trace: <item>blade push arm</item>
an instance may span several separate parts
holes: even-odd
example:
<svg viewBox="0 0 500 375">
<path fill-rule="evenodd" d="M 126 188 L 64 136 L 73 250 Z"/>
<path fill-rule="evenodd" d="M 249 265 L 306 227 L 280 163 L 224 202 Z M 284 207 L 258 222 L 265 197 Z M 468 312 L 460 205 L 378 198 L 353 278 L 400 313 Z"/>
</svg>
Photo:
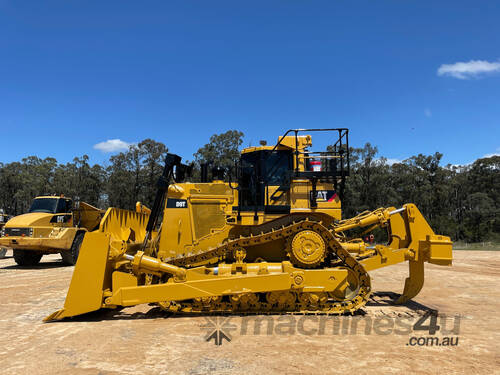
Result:
<svg viewBox="0 0 500 375">
<path fill-rule="evenodd" d="M 403 303 L 416 296 L 424 285 L 424 262 L 440 265 L 452 265 L 452 243 L 449 237 L 441 235 L 436 235 L 418 209 L 414 204 L 406 204 L 401 209 L 387 208 L 361 214 L 354 218 L 340 222 L 333 230 L 338 233 L 351 229 L 372 226 L 372 229 L 376 227 L 388 227 L 389 243 L 385 245 L 368 246 L 362 241 L 341 243 L 347 251 L 360 253 L 360 261 L 368 271 L 403 262 L 409 260 L 409 276 L 406 280 L 403 293 L 397 302 Z"/>
</svg>

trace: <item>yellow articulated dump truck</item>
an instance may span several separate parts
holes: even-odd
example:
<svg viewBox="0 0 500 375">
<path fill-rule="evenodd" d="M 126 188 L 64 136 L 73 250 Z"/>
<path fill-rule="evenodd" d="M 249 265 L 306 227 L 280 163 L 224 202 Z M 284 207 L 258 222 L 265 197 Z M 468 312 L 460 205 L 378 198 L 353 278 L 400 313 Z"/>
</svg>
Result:
<svg viewBox="0 0 500 375">
<path fill-rule="evenodd" d="M 105 308 L 109 309 L 146 303 L 155 304 L 167 311 L 178 313 L 277 313 L 350 314 L 364 307 L 372 292 L 369 271 L 405 262 L 409 262 L 409 275 L 397 303 L 404 303 L 418 294 L 424 284 L 424 263 L 452 265 L 452 244 L 449 237 L 435 234 L 415 205 L 406 204 L 399 208 L 389 207 L 361 213 L 354 218 L 341 219 L 341 206 L 345 181 L 349 173 L 348 129 L 292 129 L 279 138 L 277 144 L 243 149 L 234 178 L 225 175 L 220 168 L 214 168 L 210 181 L 206 170 L 201 170 L 202 182 L 185 182 L 188 168 L 177 155 L 168 154 L 154 204 L 149 214 L 109 208 L 98 229 L 85 235 L 80 256 L 75 268 L 64 307 L 47 317 L 46 321 L 57 320 Z M 333 134 L 332 146 L 325 151 L 313 152 L 311 133 Z M 362 240 L 379 228 L 387 233 L 387 243 L 373 244 Z"/>
<path fill-rule="evenodd" d="M 20 266 L 32 266 L 38 264 L 44 254 L 60 253 L 64 264 L 74 265 L 78 257 L 83 238 L 86 232 L 94 230 L 98 227 L 104 211 L 84 202 L 76 202 L 74 208 L 72 200 L 63 196 L 39 196 L 34 199 L 28 213 L 16 216 L 7 221 L 2 231 L 0 239 L 0 247 L 12 248 L 15 261 Z"/>
<path fill-rule="evenodd" d="M 1 233 L 6 222 L 9 220 L 10 216 L 4 213 L 3 209 L 0 209 L 0 233 Z M 5 247 L 1 247 L 0 245 L 0 259 L 6 258 L 5 257 L 7 252 L 7 248 Z"/>
</svg>

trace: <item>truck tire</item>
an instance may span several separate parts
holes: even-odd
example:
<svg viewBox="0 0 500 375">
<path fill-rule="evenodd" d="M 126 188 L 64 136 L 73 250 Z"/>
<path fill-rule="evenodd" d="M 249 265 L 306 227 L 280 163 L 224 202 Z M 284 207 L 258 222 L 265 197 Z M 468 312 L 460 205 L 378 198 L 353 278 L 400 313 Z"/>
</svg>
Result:
<svg viewBox="0 0 500 375">
<path fill-rule="evenodd" d="M 77 261 L 81 245 L 82 244 L 85 233 L 78 233 L 75 237 L 71 247 L 69 250 L 60 253 L 64 264 L 69 265 L 75 265 Z"/>
<path fill-rule="evenodd" d="M 14 249 L 13 252 L 14 259 L 17 264 L 21 266 L 32 266 L 37 265 L 40 261 L 43 255 L 43 254 L 34 251 L 30 251 L 18 249 Z"/>
<path fill-rule="evenodd" d="M 7 251 L 7 248 L 0 248 L 0 259 L 4 259 L 6 255 Z"/>
</svg>

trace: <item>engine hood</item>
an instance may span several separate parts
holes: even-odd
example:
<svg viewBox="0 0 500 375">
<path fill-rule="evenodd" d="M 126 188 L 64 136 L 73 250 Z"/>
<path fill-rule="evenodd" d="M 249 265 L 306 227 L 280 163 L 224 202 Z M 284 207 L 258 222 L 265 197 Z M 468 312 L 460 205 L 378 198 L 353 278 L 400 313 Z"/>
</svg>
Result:
<svg viewBox="0 0 500 375">
<path fill-rule="evenodd" d="M 54 215 L 49 213 L 27 213 L 15 217 L 11 219 L 6 223 L 5 227 L 18 227 L 39 226 L 46 226 L 50 225 L 50 221 Z"/>
</svg>

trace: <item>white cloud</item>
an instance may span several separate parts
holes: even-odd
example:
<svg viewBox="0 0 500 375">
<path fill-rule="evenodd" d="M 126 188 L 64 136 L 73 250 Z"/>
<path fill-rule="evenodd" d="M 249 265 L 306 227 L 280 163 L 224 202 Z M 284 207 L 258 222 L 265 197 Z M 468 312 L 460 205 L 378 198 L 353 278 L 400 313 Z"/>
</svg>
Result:
<svg viewBox="0 0 500 375">
<path fill-rule="evenodd" d="M 431 116 L 432 118 L 432 113 L 430 109 L 426 108 L 425 110 L 424 108 L 424 112 L 425 116 L 430 118 Z"/>
<path fill-rule="evenodd" d="M 398 159 L 394 158 L 387 158 L 386 162 L 388 165 L 399 164 L 397 163 L 402 163 L 403 160 Z"/>
<path fill-rule="evenodd" d="M 483 158 L 487 158 L 495 156 L 500 156 L 500 148 L 499 146 L 496 150 L 496 152 L 490 153 L 484 155 Z"/>
<path fill-rule="evenodd" d="M 93 148 L 101 151 L 107 153 L 122 151 L 128 150 L 128 148 L 134 143 L 128 143 L 119 139 L 111 139 L 104 142 L 101 142 L 94 145 Z"/>
<path fill-rule="evenodd" d="M 458 169 L 459 170 L 464 170 L 470 166 L 471 164 L 472 166 L 472 162 L 465 164 L 451 164 L 444 166 L 445 169 L 452 170 L 454 168 Z"/>
<path fill-rule="evenodd" d="M 479 159 L 487 158 L 495 156 L 500 156 L 500 148 L 499 146 L 496 150 L 496 152 L 486 154 L 478 158 Z M 452 164 L 452 166 L 457 167 L 466 167 L 471 166 L 474 162 L 475 160 L 467 163 L 461 164 Z"/>
<path fill-rule="evenodd" d="M 490 73 L 500 72 L 500 62 L 490 62 L 482 60 L 472 60 L 468 62 L 459 62 L 452 64 L 443 64 L 438 68 L 437 73 L 438 76 L 450 76 L 459 79 L 466 79 Z"/>
<path fill-rule="evenodd" d="M 399 159 L 393 158 L 379 157 L 381 158 L 374 159 L 377 161 L 381 163 L 384 163 L 388 165 L 392 165 L 394 164 L 401 163 L 404 161 Z"/>
</svg>

